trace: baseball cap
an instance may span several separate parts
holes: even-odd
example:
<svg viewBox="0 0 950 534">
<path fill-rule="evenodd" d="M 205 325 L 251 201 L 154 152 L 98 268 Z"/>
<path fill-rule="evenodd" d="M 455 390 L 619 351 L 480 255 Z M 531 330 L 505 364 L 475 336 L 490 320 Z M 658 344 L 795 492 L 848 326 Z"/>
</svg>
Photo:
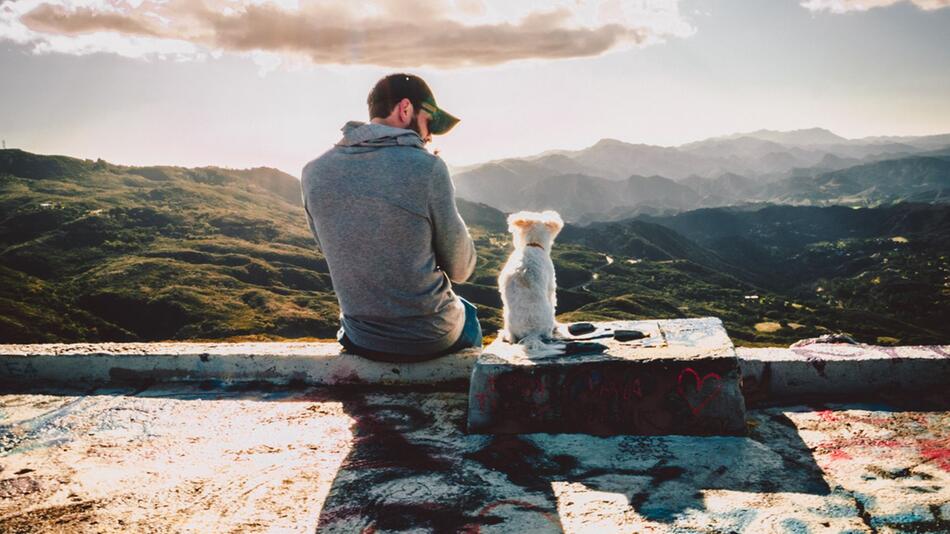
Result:
<svg viewBox="0 0 950 534">
<path fill-rule="evenodd" d="M 431 134 L 438 135 L 446 133 L 454 127 L 460 120 L 456 117 L 438 107 L 433 98 L 423 100 L 421 107 L 428 112 L 431 118 L 428 124 L 428 129 Z"/>
</svg>

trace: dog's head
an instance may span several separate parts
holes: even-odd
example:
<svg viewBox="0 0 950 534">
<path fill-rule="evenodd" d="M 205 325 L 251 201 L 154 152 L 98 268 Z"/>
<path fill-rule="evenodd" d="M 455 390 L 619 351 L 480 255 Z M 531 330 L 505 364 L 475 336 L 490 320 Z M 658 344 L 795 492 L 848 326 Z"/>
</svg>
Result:
<svg viewBox="0 0 950 534">
<path fill-rule="evenodd" d="M 509 230 L 512 234 L 515 248 L 521 248 L 530 243 L 538 243 L 549 251 L 554 239 L 563 227 L 564 223 L 559 214 L 554 211 L 548 210 L 540 213 L 525 211 L 512 214 L 507 219 Z"/>
</svg>

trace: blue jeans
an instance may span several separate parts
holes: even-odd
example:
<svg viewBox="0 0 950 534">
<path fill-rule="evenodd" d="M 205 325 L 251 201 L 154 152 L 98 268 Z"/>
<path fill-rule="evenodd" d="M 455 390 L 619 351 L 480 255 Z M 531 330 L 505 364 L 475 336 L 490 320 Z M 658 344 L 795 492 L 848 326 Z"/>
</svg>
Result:
<svg viewBox="0 0 950 534">
<path fill-rule="evenodd" d="M 412 355 L 376 351 L 359 347 L 352 342 L 346 335 L 342 327 L 339 330 L 337 335 L 339 343 L 344 347 L 346 351 L 372 360 L 396 363 L 406 363 L 430 360 L 468 348 L 475 347 L 482 347 L 482 330 L 477 318 L 477 308 L 464 298 L 458 297 L 465 310 L 465 320 L 462 332 L 456 342 L 449 348 L 433 354 L 410 354 Z"/>
</svg>

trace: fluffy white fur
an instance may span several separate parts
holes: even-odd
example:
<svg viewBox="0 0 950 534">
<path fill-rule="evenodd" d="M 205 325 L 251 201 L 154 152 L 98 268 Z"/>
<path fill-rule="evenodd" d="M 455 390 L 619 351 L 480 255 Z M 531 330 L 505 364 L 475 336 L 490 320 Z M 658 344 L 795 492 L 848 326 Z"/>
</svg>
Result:
<svg viewBox="0 0 950 534">
<path fill-rule="evenodd" d="M 556 287 L 554 266 L 550 256 L 551 246 L 564 224 L 558 212 L 546 211 L 540 213 L 523 211 L 508 216 L 509 230 L 513 235 L 514 250 L 499 275 L 498 282 L 504 309 L 503 313 L 504 325 L 503 339 L 508 342 L 523 344 L 529 355 L 536 356 L 556 354 L 562 351 L 565 345 L 551 342 L 555 332 Z"/>
</svg>

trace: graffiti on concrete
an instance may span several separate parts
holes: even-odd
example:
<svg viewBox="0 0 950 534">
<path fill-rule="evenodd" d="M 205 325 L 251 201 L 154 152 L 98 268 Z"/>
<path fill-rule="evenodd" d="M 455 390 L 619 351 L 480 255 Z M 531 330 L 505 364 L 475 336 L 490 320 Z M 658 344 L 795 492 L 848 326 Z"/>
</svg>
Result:
<svg viewBox="0 0 950 534">
<path fill-rule="evenodd" d="M 585 432 L 598 435 L 625 433 L 646 435 L 679 434 L 737 434 L 737 427 L 744 432 L 742 416 L 734 417 L 738 392 L 737 380 L 738 372 L 735 360 L 720 358 L 692 362 L 684 367 L 682 363 L 649 362 L 633 366 L 617 362 L 600 362 L 569 367 L 548 368 L 539 372 L 532 366 L 519 367 L 483 377 L 483 387 L 472 386 L 472 406 L 494 422 L 485 432 Z M 731 381 L 731 397 L 723 399 L 724 385 Z"/>
<path fill-rule="evenodd" d="M 476 435 L 464 433 L 467 398 L 463 393 L 357 389 L 337 390 L 310 388 L 288 391 L 165 385 L 138 391 L 101 391 L 96 394 L 0 395 L 0 439 L 16 434 L 16 442 L 0 459 L 0 531 L 47 530 L 120 532 L 158 530 L 178 531 L 465 532 L 560 532 L 565 531 L 658 532 L 869 532 L 890 526 L 900 530 L 937 532 L 950 530 L 950 452 L 950 403 L 924 410 L 898 409 L 881 403 L 770 408 L 750 411 L 748 437 L 628 436 L 599 437 L 581 434 Z M 621 378 L 613 383 L 597 379 L 576 385 L 579 394 L 650 396 L 649 384 L 641 380 L 639 391 Z M 693 367 L 695 374 L 683 372 L 682 387 L 708 395 L 716 383 L 706 370 Z M 537 385 L 526 382 L 515 385 L 541 391 Z"/>
<path fill-rule="evenodd" d="M 732 344 L 718 318 L 653 321 L 621 321 L 597 324 L 596 338 L 604 342 L 600 350 L 554 355 L 532 359 L 521 347 L 497 340 L 487 348 L 474 367 L 470 384 L 471 403 L 469 409 L 468 428 L 474 432 L 501 433 L 552 432 L 580 432 L 603 436 L 619 434 L 657 435 L 670 434 L 699 435 L 743 435 L 746 430 L 744 418 L 745 409 L 740 390 L 738 364 Z M 631 342 L 604 338 L 620 330 L 641 332 L 646 336 Z"/>
<path fill-rule="evenodd" d="M 931 416 L 918 412 L 878 415 L 873 412 L 840 414 L 831 410 L 823 410 L 815 413 L 822 423 L 852 426 L 859 428 L 872 428 L 879 431 L 871 436 L 860 433 L 855 436 L 846 436 L 818 442 L 815 447 L 817 451 L 828 454 L 830 460 L 852 460 L 856 450 L 869 455 L 884 454 L 891 450 L 898 449 L 909 455 L 916 455 L 920 461 L 920 465 L 926 464 L 950 473 L 950 436 L 941 436 L 943 429 L 933 428 L 935 422 Z M 889 429 L 888 433 L 881 437 L 879 429 Z"/>
<path fill-rule="evenodd" d="M 693 368 L 688 367 L 682 370 L 677 379 L 677 392 L 687 401 L 688 405 L 694 416 L 698 416 L 709 402 L 710 402 L 718 395 L 722 388 L 722 381 L 720 375 L 712 371 L 701 378 Z M 687 394 L 688 389 L 683 386 L 684 376 L 688 376 L 692 378 L 693 389 Z M 706 391 L 703 386 L 709 380 L 714 386 L 711 392 L 703 396 L 703 392 Z M 699 402 L 696 403 L 689 398 L 699 396 Z"/>
</svg>

